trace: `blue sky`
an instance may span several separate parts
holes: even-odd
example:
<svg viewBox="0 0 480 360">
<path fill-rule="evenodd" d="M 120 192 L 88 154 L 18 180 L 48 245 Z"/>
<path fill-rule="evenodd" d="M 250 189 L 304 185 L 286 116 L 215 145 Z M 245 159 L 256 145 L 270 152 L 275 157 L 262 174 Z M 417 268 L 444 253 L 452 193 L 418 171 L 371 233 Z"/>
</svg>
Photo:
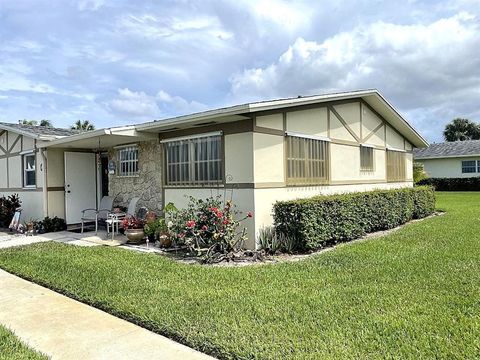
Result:
<svg viewBox="0 0 480 360">
<path fill-rule="evenodd" d="M 97 127 L 130 124 L 255 100 L 367 88 L 378 88 L 411 122 L 429 141 L 440 141 L 444 125 L 454 117 L 466 117 L 480 122 L 480 4 L 478 0 L 427 1 L 283 1 L 277 0 L 187 1 L 30 0 L 0 0 L 0 120 L 14 122 L 20 119 L 51 119 L 56 126 L 68 126 L 79 119 L 92 121 Z"/>
</svg>

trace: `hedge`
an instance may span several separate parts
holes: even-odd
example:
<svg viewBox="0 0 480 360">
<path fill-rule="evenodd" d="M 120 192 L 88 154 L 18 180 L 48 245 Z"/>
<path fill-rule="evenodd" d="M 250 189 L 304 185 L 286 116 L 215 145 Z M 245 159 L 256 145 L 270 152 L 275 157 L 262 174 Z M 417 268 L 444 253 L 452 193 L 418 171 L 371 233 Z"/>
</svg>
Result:
<svg viewBox="0 0 480 360">
<path fill-rule="evenodd" d="M 435 193 L 433 187 L 423 186 L 421 187 L 365 192 L 326 196 L 317 196 L 312 198 L 278 202 L 274 206 L 274 220 L 276 232 L 295 239 L 295 247 L 297 251 L 314 250 L 340 242 L 352 240 L 368 233 L 393 228 L 405 223 L 412 219 L 423 218 L 433 213 L 435 208 Z"/>
<path fill-rule="evenodd" d="M 429 178 L 421 180 L 416 184 L 420 185 L 427 185 L 432 186 L 438 191 L 480 191 L 480 177 L 471 177 L 467 178 Z"/>
</svg>

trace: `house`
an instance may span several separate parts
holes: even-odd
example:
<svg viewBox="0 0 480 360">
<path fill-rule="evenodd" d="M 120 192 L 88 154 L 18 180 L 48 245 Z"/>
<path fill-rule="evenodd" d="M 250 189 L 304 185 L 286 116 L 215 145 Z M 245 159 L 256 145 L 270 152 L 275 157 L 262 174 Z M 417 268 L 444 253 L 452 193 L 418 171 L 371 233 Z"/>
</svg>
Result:
<svg viewBox="0 0 480 360">
<path fill-rule="evenodd" d="M 39 150 L 41 145 L 53 140 L 60 139 L 77 133 L 79 131 L 49 127 L 4 123 L 0 123 L 0 196 L 7 196 L 17 192 L 22 200 L 23 219 L 36 218 L 43 218 L 45 213 L 44 204 L 48 204 L 48 202 L 63 201 L 64 184 L 62 178 L 57 181 L 55 172 L 50 172 L 48 181 L 43 177 L 47 174 L 43 170 L 45 165 L 44 152 Z M 62 212 L 57 213 L 63 216 Z M 48 182 L 48 187 L 44 186 Z"/>
<path fill-rule="evenodd" d="M 468 140 L 466 141 L 461 141 L 438 143 L 430 144 L 428 148 L 414 150 L 414 158 L 415 162 L 422 163 L 425 171 L 430 178 L 462 178 L 480 176 L 480 140 Z"/>
<path fill-rule="evenodd" d="M 81 209 L 95 206 L 99 199 L 106 194 L 114 196 L 118 204 L 126 204 L 131 197 L 139 196 L 144 206 L 159 212 L 166 203 L 172 202 L 180 207 L 186 204 L 188 195 L 203 197 L 219 195 L 233 200 L 241 212 L 253 211 L 255 218 L 247 220 L 249 248 L 255 248 L 255 236 L 261 227 L 272 224 L 272 205 L 277 201 L 332 193 L 404 187 L 412 186 L 412 147 L 426 147 L 428 142 L 375 90 L 358 91 L 257 102 L 212 110 L 184 116 L 130 126 L 109 128 L 69 136 L 38 144 L 38 148 L 45 157 L 47 166 L 41 169 L 47 185 L 43 186 L 44 214 L 63 216 L 69 225 L 78 223 Z M 47 191 L 52 187 L 66 189 L 53 198 Z"/>
</svg>

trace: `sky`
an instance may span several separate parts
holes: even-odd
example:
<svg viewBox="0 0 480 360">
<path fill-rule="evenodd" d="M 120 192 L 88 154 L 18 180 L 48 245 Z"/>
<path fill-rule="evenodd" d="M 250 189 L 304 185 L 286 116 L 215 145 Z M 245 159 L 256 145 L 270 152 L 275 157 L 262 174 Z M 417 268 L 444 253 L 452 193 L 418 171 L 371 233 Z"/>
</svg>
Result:
<svg viewBox="0 0 480 360">
<path fill-rule="evenodd" d="M 444 125 L 457 116 L 480 122 L 480 0 L 402 1 L 358 0 L 304 1 L 258 0 L 210 1 L 44 0 L 0 0 L 0 121 L 15 122 L 21 119 L 50 119 L 57 127 L 68 127 L 77 120 L 89 120 L 99 128 L 137 123 L 252 101 L 342 91 L 377 88 L 431 143 L 441 141 Z"/>
</svg>

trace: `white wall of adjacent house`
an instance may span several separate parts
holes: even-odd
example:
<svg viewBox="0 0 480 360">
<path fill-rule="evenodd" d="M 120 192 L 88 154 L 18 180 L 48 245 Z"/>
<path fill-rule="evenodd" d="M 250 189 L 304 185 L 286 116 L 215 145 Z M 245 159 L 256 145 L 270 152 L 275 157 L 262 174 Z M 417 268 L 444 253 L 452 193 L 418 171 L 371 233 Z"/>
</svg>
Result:
<svg viewBox="0 0 480 360">
<path fill-rule="evenodd" d="M 416 160 L 414 161 L 419 162 L 424 165 L 424 169 L 428 176 L 434 178 L 462 178 L 475 177 L 480 176 L 480 157 L 475 157 L 448 158 L 436 159 L 432 159 Z M 475 172 L 462 172 L 462 161 L 475 161 Z M 468 166 L 469 171 L 473 170 L 473 166 Z M 472 162 L 467 165 L 473 164 Z"/>
</svg>

